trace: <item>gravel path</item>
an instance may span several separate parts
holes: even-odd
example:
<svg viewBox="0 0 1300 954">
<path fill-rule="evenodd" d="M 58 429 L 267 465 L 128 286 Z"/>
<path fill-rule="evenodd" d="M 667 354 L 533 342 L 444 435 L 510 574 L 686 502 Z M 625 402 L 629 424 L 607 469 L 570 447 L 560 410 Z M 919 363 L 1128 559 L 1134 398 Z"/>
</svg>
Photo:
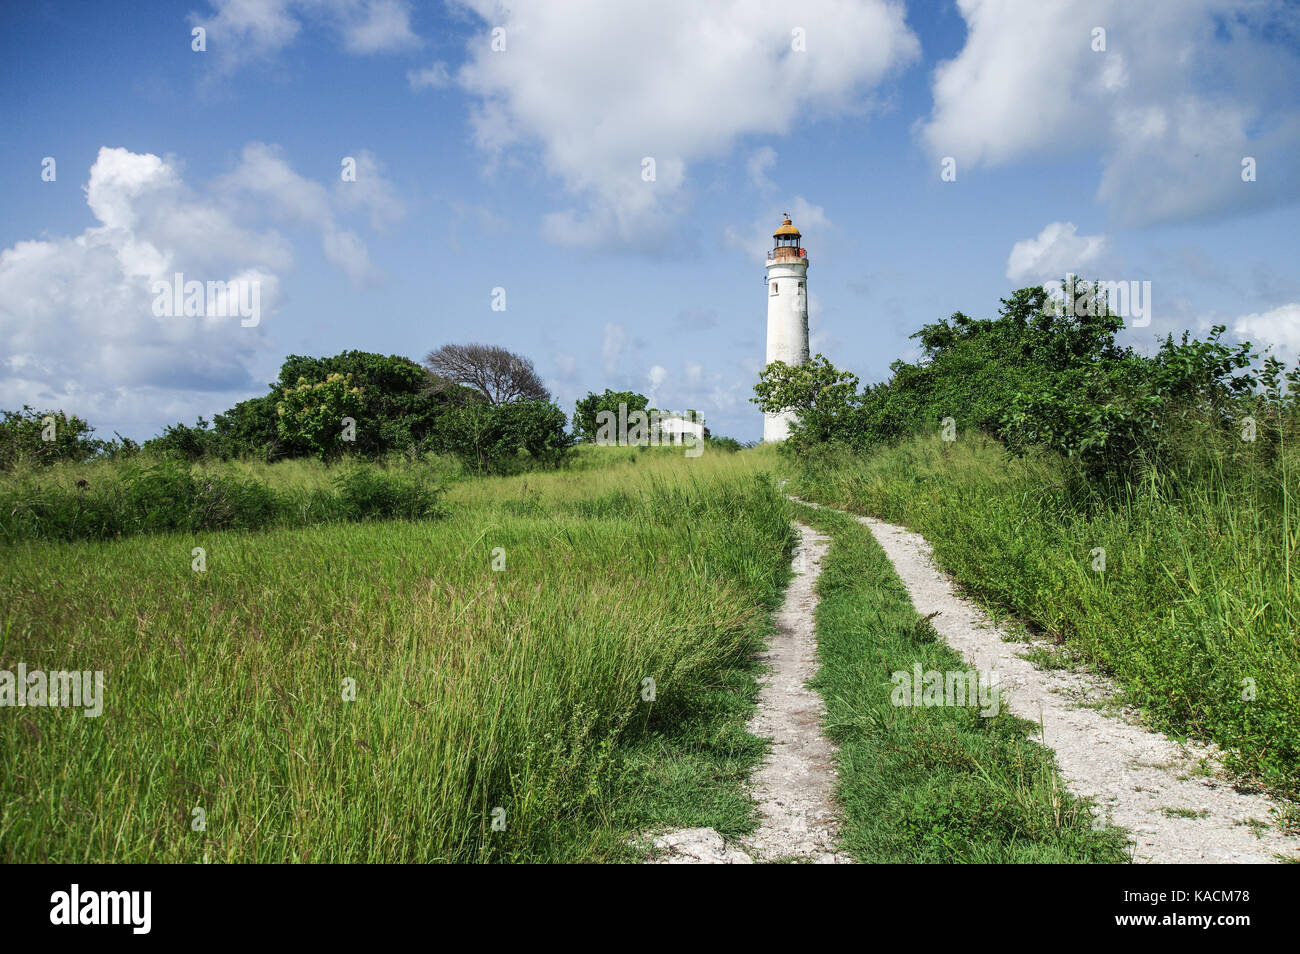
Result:
<svg viewBox="0 0 1300 954">
<path fill-rule="evenodd" d="M 854 517 L 869 528 L 886 553 L 907 588 L 919 615 L 939 614 L 931 621 L 941 637 L 983 673 L 995 672 L 1005 708 L 1042 726 L 1044 743 L 1054 749 L 1063 776 L 1073 792 L 1096 799 L 1108 823 L 1125 827 L 1134 839 L 1134 861 L 1148 863 L 1260 863 L 1300 858 L 1300 837 L 1287 835 L 1275 828 L 1274 803 L 1266 794 L 1239 792 L 1223 770 L 1213 747 L 1179 743 L 1135 723 L 1131 712 L 1108 716 L 1094 706 L 1117 692 L 1115 685 L 1097 676 L 1063 669 L 1043 669 L 1020 657 L 1025 644 L 1003 641 L 1004 634 L 976 605 L 960 596 L 951 581 L 934 564 L 930 545 L 915 532 L 871 518 Z"/>
<path fill-rule="evenodd" d="M 675 830 L 655 839 L 656 863 L 745 863 L 793 860 L 814 863 L 851 863 L 851 859 L 835 852 L 839 813 L 834 800 L 836 750 L 821 733 L 823 706 L 820 696 L 805 685 L 817 673 L 817 647 L 814 629 L 815 585 L 830 540 L 800 523 L 800 540 L 793 557 L 794 576 L 776 618 L 777 629 L 760 658 L 771 668 L 762 678 L 757 709 L 747 728 L 752 734 L 773 740 L 766 758 L 750 782 L 763 819 L 758 830 L 738 844 L 727 843 L 713 828 Z"/>
</svg>

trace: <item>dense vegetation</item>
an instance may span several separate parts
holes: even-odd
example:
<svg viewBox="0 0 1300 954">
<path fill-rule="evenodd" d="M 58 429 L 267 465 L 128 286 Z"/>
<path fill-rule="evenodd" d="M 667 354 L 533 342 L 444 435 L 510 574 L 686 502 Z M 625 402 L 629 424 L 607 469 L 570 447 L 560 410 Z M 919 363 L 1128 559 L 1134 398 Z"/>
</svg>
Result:
<svg viewBox="0 0 1300 954">
<path fill-rule="evenodd" d="M 594 442 L 598 432 L 597 415 L 604 411 L 618 415 L 620 404 L 626 405 L 627 412 L 648 410 L 649 399 L 644 395 L 629 391 L 613 391 L 607 388 L 601 395 L 591 392 L 576 402 L 573 418 L 573 429 L 576 440 Z"/>
<path fill-rule="evenodd" d="M 27 466 L 46 466 L 63 462 L 80 463 L 93 459 L 128 456 L 138 450 L 138 445 L 128 439 L 105 441 L 92 437 L 94 430 L 85 420 L 61 411 L 38 411 L 25 404 L 20 411 L 0 410 L 0 471 Z"/>
<path fill-rule="evenodd" d="M 189 459 L 259 456 L 269 460 L 307 456 L 330 460 L 345 455 L 377 460 L 395 453 L 415 458 L 428 454 L 451 454 L 481 472 L 507 471 L 517 466 L 520 453 L 550 466 L 560 461 L 573 440 L 565 433 L 566 419 L 560 408 L 545 400 L 492 401 L 472 388 L 434 378 L 426 369 L 406 358 L 351 351 L 330 358 L 288 357 L 268 395 L 239 403 L 229 413 L 216 415 L 210 428 L 202 419 L 193 427 L 176 424 L 145 447 Z"/>
<path fill-rule="evenodd" d="M 0 861 L 447 861 L 636 860 L 636 834 L 697 825 L 740 836 L 755 824 L 745 783 L 764 746 L 744 730 L 755 692 L 755 653 L 788 572 L 793 508 L 777 487 L 771 449 L 688 458 L 679 451 L 588 447 L 600 410 L 647 409 L 645 395 L 608 391 L 579 400 L 570 436 L 563 413 L 530 383 L 531 366 L 484 352 L 523 387 L 442 364 L 443 378 L 404 358 L 352 352 L 330 358 L 289 357 L 268 394 L 146 444 L 95 441 L 85 420 L 25 408 L 0 420 L 0 530 L 7 545 L 1 579 L 0 666 L 105 671 L 104 715 L 31 710 L 0 722 Z M 795 407 L 801 419 L 783 450 L 795 490 L 820 501 L 914 526 L 973 594 L 1059 641 L 1053 664 L 1087 660 L 1113 673 L 1155 724 L 1226 744 L 1233 764 L 1284 792 L 1300 789 L 1300 613 L 1290 577 L 1297 544 L 1297 372 L 1221 338 L 1167 340 L 1149 357 L 1116 344 L 1119 321 L 1097 299 L 1079 315 L 1055 312 L 1042 289 L 1021 289 L 989 320 L 956 315 L 918 331 L 923 356 L 869 389 L 822 358 L 803 368 L 768 367 L 757 390 L 765 409 Z M 888 671 L 958 664 L 913 610 L 881 551 L 852 520 L 799 510 L 833 535 L 817 622 L 828 731 L 838 742 L 845 848 L 864 861 L 1112 861 L 1122 859 L 1121 832 L 1095 831 L 1021 721 L 960 708 L 890 706 Z"/>
<path fill-rule="evenodd" d="M 498 375 L 522 375 L 525 393 L 508 390 L 501 377 L 487 379 L 487 391 L 439 377 L 407 358 L 352 351 L 324 358 L 289 355 L 266 395 L 243 401 L 208 422 L 201 417 L 193 426 L 176 423 L 142 446 L 147 458 L 189 461 L 255 459 L 268 461 L 308 457 L 334 462 L 342 458 L 380 460 L 398 455 L 412 461 L 438 454 L 453 457 L 477 473 L 506 473 L 534 467 L 553 467 L 563 463 L 574 441 L 563 412 L 544 395 L 529 362 L 501 349 L 481 349 L 492 362 L 507 362 Z M 0 470 L 134 457 L 142 447 L 119 435 L 113 442 L 95 439 L 88 422 L 74 415 L 25 407 L 20 411 L 0 411 Z"/>
<path fill-rule="evenodd" d="M 1300 788 L 1300 655 L 1295 651 L 1300 609 L 1291 577 L 1300 539 L 1295 502 L 1300 498 L 1300 368 L 1284 375 L 1281 363 L 1246 344 L 1228 346 L 1217 327 L 1206 340 L 1166 339 L 1150 357 L 1115 344 L 1120 322 L 1099 300 L 1080 315 L 1060 314 L 1041 287 L 1015 292 L 994 319 L 976 320 L 959 314 L 917 332 L 924 354 L 916 363 L 896 362 L 890 380 L 859 391 L 855 379 L 821 359 L 805 368 L 769 367 L 759 388 L 760 402 L 797 407 L 804 416 L 788 446 L 801 492 L 814 499 L 910 525 L 931 540 L 938 558 L 971 592 L 1059 640 L 1066 658 L 1086 660 L 1116 675 L 1127 693 L 1162 729 L 1208 737 L 1231 749 L 1230 762 L 1287 792 Z"/>
<path fill-rule="evenodd" d="M 1150 358 L 1115 342 L 1123 323 L 1093 286 L 1079 282 L 1073 314 L 1040 287 L 1021 289 L 1005 300 L 995 319 L 973 319 L 959 313 L 916 331 L 923 355 L 914 363 L 895 361 L 888 380 L 858 391 L 856 376 L 835 369 L 821 354 L 807 366 L 792 368 L 778 362 L 765 369 L 754 400 L 766 409 L 795 408 L 801 416 L 786 447 L 797 456 L 831 442 L 863 453 L 925 429 L 936 433 L 948 418 L 963 433 L 981 432 L 997 438 L 1016 454 L 1052 449 L 1078 461 L 1081 474 L 1095 482 L 1130 480 L 1152 472 L 1195 473 L 1240 449 L 1248 452 L 1250 466 L 1274 463 L 1297 418 L 1300 366 L 1282 378 L 1283 367 L 1275 358 L 1257 353 L 1248 342 L 1231 347 L 1220 340 L 1225 328 L 1217 325 L 1206 340 L 1166 339 Z"/>
<path fill-rule="evenodd" d="M 307 486 L 268 479 L 268 464 L 258 468 L 213 463 L 198 465 L 144 454 L 123 462 L 100 461 L 80 466 L 66 465 L 41 469 L 21 469 L 0 482 L 0 541 L 102 539 L 173 530 L 197 531 L 302 526 L 346 520 L 436 517 L 443 512 L 437 501 L 451 472 L 436 461 L 385 466 L 355 463 L 335 468 Z"/>
</svg>

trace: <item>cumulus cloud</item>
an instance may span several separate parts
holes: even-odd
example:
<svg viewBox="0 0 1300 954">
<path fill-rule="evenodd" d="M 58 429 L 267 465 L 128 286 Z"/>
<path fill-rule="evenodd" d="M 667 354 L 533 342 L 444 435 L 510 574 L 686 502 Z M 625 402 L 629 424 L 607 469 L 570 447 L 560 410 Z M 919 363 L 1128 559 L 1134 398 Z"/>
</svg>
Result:
<svg viewBox="0 0 1300 954">
<path fill-rule="evenodd" d="M 364 244 L 355 234 L 337 227 L 329 191 L 295 173 L 275 149 L 253 143 L 233 170 L 204 190 L 186 184 L 175 159 L 106 146 L 99 151 L 85 187 L 87 204 L 97 223 L 77 235 L 19 242 L 0 252 L 0 336 L 8 343 L 0 384 L 0 406 L 62 407 L 103 428 L 150 434 L 162 424 L 224 407 L 262 386 L 248 369 L 267 349 L 265 331 L 281 305 L 281 274 L 294 267 L 293 247 L 275 227 L 279 223 L 305 224 L 321 231 L 327 257 L 341 262 L 368 261 Z M 259 324 L 243 326 L 240 316 L 169 317 L 155 314 L 156 282 L 174 282 L 178 272 L 185 282 L 255 282 L 259 299 Z"/>
<path fill-rule="evenodd" d="M 471 117 L 477 145 L 495 157 L 512 148 L 538 149 L 543 167 L 578 200 L 574 207 L 555 211 L 543 224 L 548 238 L 563 244 L 620 243 L 628 247 L 653 246 L 666 238 L 670 213 L 681 208 L 691 161 L 725 154 L 742 135 L 786 134 L 798 119 L 864 110 L 872 105 L 870 92 L 892 71 L 916 58 L 920 47 L 905 22 L 902 4 L 880 0 L 809 0 L 794 7 L 779 0 L 734 0 L 705 4 L 681 0 L 631 4 L 576 0 L 516 3 L 504 8 L 494 0 L 461 0 L 488 27 L 505 29 L 506 50 L 494 52 L 486 29 L 469 44 L 469 59 L 457 74 L 457 83 L 477 100 Z M 655 181 L 642 179 L 644 158 L 655 159 Z M 807 49 L 797 50 L 791 34 L 803 30 Z"/>
<path fill-rule="evenodd" d="M 304 23 L 320 22 L 328 26 L 348 52 L 364 55 L 409 50 L 420 46 L 422 42 L 410 26 L 410 4 L 404 0 L 210 0 L 210 11 L 205 14 L 190 14 L 191 25 L 203 27 L 207 33 L 207 53 L 220 71 L 229 72 L 250 61 L 271 59 L 298 37 Z"/>
<path fill-rule="evenodd" d="M 1300 354 L 1300 303 L 1290 303 L 1262 313 L 1254 313 L 1239 317 L 1232 326 L 1233 332 L 1243 340 L 1249 340 L 1259 348 L 1271 344 L 1277 356 L 1288 363 L 1294 363 Z"/>
<path fill-rule="evenodd" d="M 0 391 L 0 403 L 9 407 L 26 403 L 75 411 L 97 424 L 111 422 L 125 426 L 154 410 L 151 405 L 176 406 L 176 392 L 230 391 L 253 385 L 246 365 L 263 344 L 262 327 L 241 327 L 239 318 L 174 318 L 153 316 L 153 281 L 172 280 L 179 270 L 189 280 L 224 282 L 242 275 L 259 278 L 262 313 L 274 313 L 279 294 L 274 271 L 288 264 L 289 250 L 276 234 L 243 228 L 217 203 L 189 191 L 170 160 L 103 147 L 90 171 L 86 200 L 99 223 L 75 237 L 20 242 L 0 253 L 0 334 L 9 344 Z"/>
<path fill-rule="evenodd" d="M 328 261 L 342 270 L 352 281 L 360 283 L 377 280 L 380 273 L 371 262 L 366 245 L 356 233 L 341 226 L 335 217 L 338 208 L 364 208 L 370 212 L 372 227 L 381 227 L 401 216 L 405 210 L 391 186 L 380 174 L 374 157 L 364 151 L 357 159 L 357 181 L 344 182 L 341 178 L 333 194 L 320 183 L 308 179 L 295 172 L 279 148 L 254 141 L 244 146 L 238 166 L 218 180 L 217 186 L 233 198 L 247 199 L 267 209 L 280 220 L 310 227 L 320 232 L 323 253 Z"/>
<path fill-rule="evenodd" d="M 195 26 L 202 27 L 207 35 L 207 53 L 224 68 L 232 68 L 242 62 L 272 56 L 295 39 L 301 28 L 300 22 L 291 10 L 291 0 L 213 0 L 208 15 L 190 14 L 190 22 Z"/>
<path fill-rule="evenodd" d="M 647 393 L 650 406 L 656 406 L 657 393 L 669 378 L 669 371 L 661 365 L 656 364 L 651 366 L 646 375 Z"/>
<path fill-rule="evenodd" d="M 1097 193 L 1123 224 L 1141 224 L 1223 214 L 1298 198 L 1300 185 L 1291 157 L 1300 143 L 1300 121 L 1295 90 L 1276 80 L 1300 68 L 1293 45 L 1298 25 L 1279 3 L 1241 4 L 1235 0 L 1183 0 L 1177 3 L 1133 3 L 1125 0 L 957 0 L 968 28 L 963 50 L 933 71 L 933 113 L 917 125 L 920 136 L 935 156 L 954 156 L 962 170 L 1008 162 L 1036 152 L 1100 150 L 1103 158 Z M 1242 158 L 1255 156 L 1261 170 L 1255 183 L 1242 182 Z M 1093 50 L 1101 41 L 1094 29 L 1105 29 L 1105 50 Z"/>
<path fill-rule="evenodd" d="M 355 179 L 345 182 L 341 176 L 334 186 L 334 198 L 341 208 L 349 210 L 364 210 L 368 215 L 371 228 L 376 231 L 383 232 L 406 215 L 406 206 L 399 196 L 394 185 L 384 176 L 381 164 L 373 154 L 366 150 L 361 150 L 352 158 L 356 161 Z"/>
<path fill-rule="evenodd" d="M 405 50 L 421 46 L 421 41 L 411 30 L 409 6 L 402 0 L 370 0 L 366 2 L 328 3 L 338 21 L 338 28 L 348 52 L 367 54 Z"/>
<path fill-rule="evenodd" d="M 1016 283 L 1038 283 L 1053 279 L 1062 279 L 1066 273 L 1083 274 L 1089 269 L 1101 266 L 1108 251 L 1107 241 L 1103 235 L 1079 235 L 1076 226 L 1070 222 L 1051 222 L 1036 237 L 1019 241 L 1014 244 L 1007 262 L 1006 277 Z"/>
</svg>

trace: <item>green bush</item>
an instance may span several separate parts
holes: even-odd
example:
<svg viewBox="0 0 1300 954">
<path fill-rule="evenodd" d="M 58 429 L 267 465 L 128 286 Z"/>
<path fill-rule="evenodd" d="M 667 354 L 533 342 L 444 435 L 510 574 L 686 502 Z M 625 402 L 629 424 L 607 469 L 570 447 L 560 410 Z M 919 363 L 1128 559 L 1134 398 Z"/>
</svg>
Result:
<svg viewBox="0 0 1300 954">
<path fill-rule="evenodd" d="M 507 473 L 521 469 L 520 455 L 526 453 L 532 462 L 555 467 L 567 458 L 574 440 L 565 430 L 565 416 L 559 408 L 549 402 L 528 401 L 509 404 L 492 405 L 477 403 L 444 411 L 438 421 L 438 426 L 427 442 L 428 449 L 456 456 L 469 470 L 479 473 Z"/>
<path fill-rule="evenodd" d="M 360 462 L 336 474 L 328 488 L 275 487 L 263 481 L 233 473 L 196 468 L 178 460 L 149 458 L 117 465 L 100 463 L 92 481 L 83 479 L 71 487 L 30 474 L 0 482 L 0 537 L 9 542 L 32 539 L 72 540 L 114 538 L 154 532 L 259 528 L 387 518 L 426 519 L 444 514 L 437 503 L 443 487 L 419 466 L 403 471 Z"/>
<path fill-rule="evenodd" d="M 279 436 L 287 442 L 306 447 L 312 455 L 324 460 L 337 459 L 354 439 L 364 400 L 362 388 L 354 382 L 351 374 L 332 372 L 322 380 L 313 382 L 301 376 L 294 386 L 283 388 L 277 408 Z"/>
<path fill-rule="evenodd" d="M 250 480 L 241 480 L 232 476 L 192 472 L 190 468 L 177 462 L 166 461 L 151 466 L 127 468 L 122 481 L 123 530 L 130 532 L 152 532 L 170 530 L 243 529 L 259 527 L 270 523 L 285 503 L 269 486 Z"/>
<path fill-rule="evenodd" d="M 626 405 L 628 414 L 636 410 L 647 411 L 649 402 L 646 396 L 635 392 L 627 391 L 616 392 L 606 388 L 601 395 L 591 392 L 576 402 L 573 420 L 573 432 L 575 440 L 585 442 L 595 442 L 598 430 L 597 417 L 601 412 L 610 412 L 618 416 L 620 403 Z"/>
<path fill-rule="evenodd" d="M 356 465 L 334 476 L 332 496 L 336 502 L 339 518 L 349 520 L 378 519 L 426 519 L 444 514 L 437 502 L 440 489 L 416 475 L 387 472 L 372 466 Z"/>
<path fill-rule="evenodd" d="M 46 465 L 61 461 L 84 462 L 102 451 L 108 445 L 92 438 L 93 429 L 81 418 L 66 415 L 63 411 L 38 411 L 25 404 L 20 411 L 0 410 L 0 469 L 26 463 Z"/>
</svg>

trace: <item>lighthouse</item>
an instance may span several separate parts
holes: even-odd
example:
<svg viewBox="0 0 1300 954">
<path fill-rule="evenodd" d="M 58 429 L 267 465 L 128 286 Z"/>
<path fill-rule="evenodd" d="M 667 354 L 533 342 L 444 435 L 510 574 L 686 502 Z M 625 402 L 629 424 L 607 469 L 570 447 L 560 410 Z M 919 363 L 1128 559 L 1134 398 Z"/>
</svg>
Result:
<svg viewBox="0 0 1300 954">
<path fill-rule="evenodd" d="M 801 234 L 786 214 L 782 224 L 774 234 L 775 245 L 767 255 L 766 269 L 768 304 L 766 363 L 781 361 L 789 365 L 803 365 L 809 361 L 809 335 L 806 278 L 808 263 L 806 250 L 800 246 Z M 778 413 L 765 413 L 763 438 L 765 442 L 786 440 L 794 414 L 791 410 Z"/>
</svg>

